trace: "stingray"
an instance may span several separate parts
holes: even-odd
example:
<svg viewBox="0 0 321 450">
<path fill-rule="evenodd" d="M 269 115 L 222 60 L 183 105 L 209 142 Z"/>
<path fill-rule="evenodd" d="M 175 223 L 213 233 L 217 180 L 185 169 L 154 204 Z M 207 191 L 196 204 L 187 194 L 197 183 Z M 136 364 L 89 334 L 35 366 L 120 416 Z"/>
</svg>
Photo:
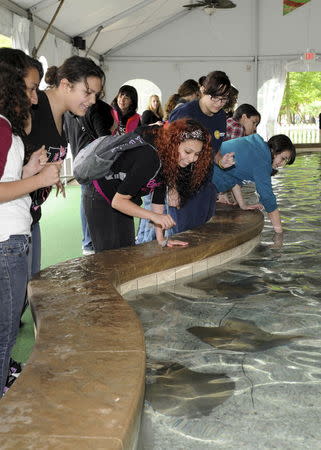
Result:
<svg viewBox="0 0 321 450">
<path fill-rule="evenodd" d="M 213 294 L 227 297 L 240 298 L 251 295 L 256 295 L 265 292 L 267 289 L 266 285 L 261 277 L 255 276 L 245 276 L 244 273 L 236 271 L 228 271 L 223 278 L 221 273 L 220 275 L 207 276 L 201 279 L 192 281 L 187 283 L 187 286 L 193 288 L 205 291 L 208 294 Z"/>
<path fill-rule="evenodd" d="M 151 405 L 155 411 L 168 416 L 183 417 L 190 419 L 198 418 L 209 415 L 213 409 L 227 400 L 233 393 L 235 389 L 235 384 L 226 374 L 214 374 L 195 372 L 177 363 L 157 363 L 157 367 L 155 370 L 155 365 L 147 372 L 146 399 Z"/>
<path fill-rule="evenodd" d="M 225 321 L 224 325 L 217 327 L 192 327 L 186 330 L 189 332 L 211 346 L 221 349 L 244 352 L 254 352 L 266 350 L 278 346 L 285 345 L 295 339 L 304 337 L 300 335 L 288 335 L 273 333 L 269 333 L 257 327 L 255 322 L 238 319 L 230 319 Z"/>
</svg>

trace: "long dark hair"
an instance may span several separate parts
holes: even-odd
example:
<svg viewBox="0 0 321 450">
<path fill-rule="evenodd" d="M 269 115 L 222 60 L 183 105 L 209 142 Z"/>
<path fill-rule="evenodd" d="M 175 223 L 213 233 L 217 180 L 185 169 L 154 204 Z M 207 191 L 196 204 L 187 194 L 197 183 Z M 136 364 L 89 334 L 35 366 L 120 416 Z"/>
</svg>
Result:
<svg viewBox="0 0 321 450">
<path fill-rule="evenodd" d="M 235 111 L 233 115 L 233 119 L 237 121 L 239 121 L 242 117 L 244 113 L 248 119 L 249 118 L 253 116 L 258 116 L 259 118 L 259 120 L 261 120 L 261 116 L 260 114 L 254 106 L 244 103 L 246 104 L 241 104 Z"/>
<path fill-rule="evenodd" d="M 72 56 L 64 61 L 64 62 L 60 67 L 54 66 L 49 67 L 46 73 L 45 78 L 45 82 L 51 87 L 58 87 L 62 79 L 66 78 L 70 83 L 74 83 L 78 82 L 83 81 L 87 84 L 87 77 L 96 77 L 102 79 L 102 86 L 105 82 L 105 75 L 103 71 L 92 59 L 84 57 L 76 56 Z"/>
<path fill-rule="evenodd" d="M 192 95 L 195 94 L 200 94 L 199 86 L 198 82 L 193 79 L 187 79 L 179 86 L 177 92 L 170 96 L 165 106 L 165 119 L 167 120 L 170 114 L 176 106 L 181 98 L 187 97 Z"/>
<path fill-rule="evenodd" d="M 290 165 L 294 163 L 296 156 L 296 149 L 294 145 L 289 137 L 283 134 L 279 134 L 279 135 L 272 136 L 268 141 L 267 143 L 270 149 L 271 153 L 272 161 L 273 161 L 274 156 L 286 150 L 290 151 L 290 158 L 287 164 Z M 272 169 L 272 173 L 271 174 L 272 176 L 279 172 L 275 169 Z"/>
<path fill-rule="evenodd" d="M 21 136 L 25 136 L 24 127 L 25 123 L 29 116 L 30 112 L 30 107 L 31 105 L 26 93 L 26 86 L 22 75 L 13 67 L 3 62 L 0 62 L 0 113 L 10 121 L 12 128 L 13 134 Z"/>
<path fill-rule="evenodd" d="M 42 78 L 44 73 L 41 63 L 37 60 L 24 53 L 22 50 L 9 48 L 5 47 L 0 47 L 0 61 L 9 65 L 15 68 L 22 77 L 26 77 L 29 69 L 33 68 L 37 69 L 39 73 L 40 79 Z"/>
<path fill-rule="evenodd" d="M 111 104 L 111 105 L 118 113 L 121 119 L 122 118 L 127 119 L 135 114 L 137 110 L 138 106 L 138 97 L 137 90 L 132 86 L 128 85 L 124 85 L 122 86 L 121 86 L 116 96 L 113 100 Z M 118 105 L 117 100 L 120 95 L 124 95 L 128 96 L 131 100 L 131 104 L 130 104 L 127 112 L 126 115 L 123 115 Z"/>
</svg>

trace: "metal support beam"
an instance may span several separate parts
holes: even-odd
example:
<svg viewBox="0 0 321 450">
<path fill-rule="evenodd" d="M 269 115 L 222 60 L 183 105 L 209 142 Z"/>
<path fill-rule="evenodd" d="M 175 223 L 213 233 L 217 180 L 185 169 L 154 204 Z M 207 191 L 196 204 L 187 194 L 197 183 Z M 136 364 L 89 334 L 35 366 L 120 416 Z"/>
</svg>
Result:
<svg viewBox="0 0 321 450">
<path fill-rule="evenodd" d="M 122 19 L 126 17 L 132 13 L 140 9 L 149 4 L 153 3 L 156 0 L 145 0 L 132 7 L 127 9 L 124 11 L 118 14 L 91 28 L 82 33 L 78 34 L 82 37 L 90 36 L 92 34 L 97 31 L 100 27 L 105 28 L 108 26 L 113 24 Z"/>
<path fill-rule="evenodd" d="M 99 35 L 103 29 L 103 27 L 102 26 L 97 29 L 97 32 L 93 40 L 87 50 L 85 56 L 87 57 L 88 54 L 93 46 Z"/>
<path fill-rule="evenodd" d="M 254 34 L 253 39 L 254 44 L 255 48 L 254 49 L 255 54 L 254 75 L 253 91 L 255 102 L 254 106 L 257 107 L 258 99 L 258 86 L 259 68 L 258 64 L 259 58 L 259 21 L 260 13 L 259 15 L 260 10 L 259 9 L 260 5 L 259 4 L 259 0 L 253 0 L 254 2 L 254 12 L 252 21 L 254 22 L 253 25 Z"/>
<path fill-rule="evenodd" d="M 6 9 L 19 16 L 27 18 L 29 20 L 31 20 L 30 11 L 19 6 L 14 3 L 10 0 L 0 0 L 0 5 Z M 51 34 L 68 43 L 72 45 L 72 37 L 54 27 L 51 27 Z M 47 30 L 48 23 L 33 14 L 32 18 L 33 24 L 44 30 Z M 91 56 L 99 60 L 101 55 L 91 50 L 90 53 Z"/>
<path fill-rule="evenodd" d="M 184 10 L 165 20 L 159 23 L 159 24 L 152 28 L 142 33 L 137 36 L 122 43 L 103 54 L 104 57 L 109 57 L 107 56 L 113 55 L 121 49 L 148 35 L 162 28 L 172 22 L 190 13 L 190 11 L 188 10 Z"/>
<path fill-rule="evenodd" d="M 63 5 L 65 0 L 59 0 L 60 2 L 53 16 L 44 33 L 37 47 L 33 49 L 32 54 L 33 57 L 36 58 L 39 50 L 41 47 L 54 22 L 60 10 Z"/>
</svg>

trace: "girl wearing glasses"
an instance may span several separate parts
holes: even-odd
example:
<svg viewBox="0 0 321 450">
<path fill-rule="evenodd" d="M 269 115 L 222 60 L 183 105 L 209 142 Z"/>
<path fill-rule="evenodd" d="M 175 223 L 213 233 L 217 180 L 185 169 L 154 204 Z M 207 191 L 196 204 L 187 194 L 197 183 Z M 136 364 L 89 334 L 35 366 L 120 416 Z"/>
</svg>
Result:
<svg viewBox="0 0 321 450">
<path fill-rule="evenodd" d="M 272 189 L 271 176 L 277 173 L 277 169 L 283 167 L 287 164 L 291 165 L 295 161 L 296 153 L 295 147 L 290 139 L 283 134 L 271 137 L 267 143 L 257 134 L 226 141 L 222 145 L 220 151 L 222 155 L 232 152 L 234 152 L 235 164 L 227 170 L 222 169 L 219 162 L 214 168 L 212 181 L 218 192 L 225 192 L 231 189 L 235 198 L 241 209 L 247 210 L 252 209 L 265 209 L 267 212 L 275 232 L 282 233 L 282 228 L 280 216 L 275 196 Z M 241 191 L 241 186 L 244 181 L 254 181 L 261 203 L 249 205 L 244 201 Z"/>
</svg>

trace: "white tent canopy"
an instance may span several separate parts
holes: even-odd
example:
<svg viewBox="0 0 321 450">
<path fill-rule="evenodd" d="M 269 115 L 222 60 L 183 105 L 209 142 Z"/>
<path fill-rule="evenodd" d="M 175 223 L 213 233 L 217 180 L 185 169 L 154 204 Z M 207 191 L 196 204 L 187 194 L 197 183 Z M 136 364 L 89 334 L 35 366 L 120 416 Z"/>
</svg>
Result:
<svg viewBox="0 0 321 450">
<path fill-rule="evenodd" d="M 189 0 L 73 0 L 14 0 L 0 0 L 0 33 L 13 37 L 14 46 L 30 52 L 39 45 L 46 27 L 59 8 L 56 19 L 36 55 L 45 57 L 49 65 L 58 64 L 75 52 L 83 56 L 86 52 L 73 47 L 72 38 L 78 36 L 86 40 L 87 49 L 91 47 L 89 55 L 102 64 L 107 76 L 107 100 L 111 100 L 121 85 L 129 81 L 140 86 L 147 79 L 150 91 L 152 85 L 162 96 L 164 102 L 187 77 L 196 79 L 213 70 L 224 70 L 240 92 L 239 101 L 258 105 L 263 117 L 261 131 L 263 135 L 271 135 L 271 126 L 277 113 L 287 68 L 294 62 L 298 70 L 321 70 L 321 64 L 316 60 L 307 65 L 300 57 L 309 49 L 313 49 L 317 54 L 321 53 L 321 30 L 319 24 L 321 13 L 321 1 L 314 0 L 283 17 L 283 0 L 234 0 L 236 7 L 232 9 L 217 9 L 209 17 L 200 7 L 191 11 L 183 7 Z"/>
</svg>

